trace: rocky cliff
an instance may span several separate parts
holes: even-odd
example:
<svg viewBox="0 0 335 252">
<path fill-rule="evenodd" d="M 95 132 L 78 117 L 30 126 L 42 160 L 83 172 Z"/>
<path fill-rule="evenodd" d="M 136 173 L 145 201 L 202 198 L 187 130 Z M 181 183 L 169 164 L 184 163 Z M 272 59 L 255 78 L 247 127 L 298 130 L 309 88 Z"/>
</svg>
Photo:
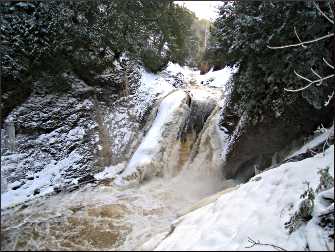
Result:
<svg viewBox="0 0 335 252">
<path fill-rule="evenodd" d="M 238 106 L 238 101 L 229 103 L 222 111 L 220 125 L 229 134 L 229 139 L 223 169 L 224 173 L 227 178 L 236 178 L 242 181 L 246 181 L 255 174 L 255 170 L 261 170 L 279 162 L 300 144 L 304 143 L 304 138 L 312 134 L 321 124 L 326 127 L 330 127 L 333 121 L 334 107 L 330 106 L 317 109 L 311 105 L 298 93 L 292 103 L 287 105 L 283 114 L 277 117 L 269 113 L 264 115 L 261 121 L 257 122 L 256 124 L 252 123 L 246 112 L 241 116 L 235 111 Z"/>
</svg>

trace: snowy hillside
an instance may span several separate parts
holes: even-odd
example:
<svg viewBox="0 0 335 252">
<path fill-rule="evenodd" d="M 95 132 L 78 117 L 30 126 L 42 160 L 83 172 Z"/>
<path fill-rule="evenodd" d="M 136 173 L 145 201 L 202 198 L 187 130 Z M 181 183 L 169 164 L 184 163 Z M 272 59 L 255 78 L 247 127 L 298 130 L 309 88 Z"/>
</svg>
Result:
<svg viewBox="0 0 335 252">
<path fill-rule="evenodd" d="M 321 228 L 319 216 L 334 209 L 334 196 L 333 187 L 317 194 L 311 220 L 305 222 L 290 234 L 284 225 L 298 209 L 302 201 L 301 196 L 307 189 L 306 180 L 312 189 L 316 190 L 320 182 L 319 170 L 328 167 L 330 174 L 334 177 L 334 145 L 326 150 L 325 155 L 321 153 L 298 162 L 291 162 L 283 164 L 277 168 L 262 173 L 250 179 L 248 183 L 240 185 L 230 192 L 224 193 L 216 200 L 176 220 L 171 231 L 158 235 L 143 246 L 144 249 L 169 250 L 278 250 L 273 246 L 278 246 L 286 250 L 304 250 L 308 248 L 312 250 L 329 250 L 334 247 L 334 241 L 328 237 L 334 231 L 330 224 L 329 228 Z M 271 245 L 253 245 L 252 240 L 258 242 Z"/>
</svg>

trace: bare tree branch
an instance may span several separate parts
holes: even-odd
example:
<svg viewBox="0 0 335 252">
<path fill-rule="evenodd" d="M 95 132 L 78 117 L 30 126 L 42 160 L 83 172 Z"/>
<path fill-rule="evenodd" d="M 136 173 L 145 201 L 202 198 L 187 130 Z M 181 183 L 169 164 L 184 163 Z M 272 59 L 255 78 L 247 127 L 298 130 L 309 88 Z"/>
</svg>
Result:
<svg viewBox="0 0 335 252">
<path fill-rule="evenodd" d="M 294 25 L 294 30 L 295 34 L 298 39 L 300 43 L 304 43 L 303 42 L 298 35 L 297 30 L 296 32 L 296 28 Z M 308 47 L 302 44 L 301 46 L 306 49 Z"/>
<path fill-rule="evenodd" d="M 329 75 L 325 77 L 312 81 L 305 77 L 299 74 L 294 70 L 294 73 L 299 77 L 309 82 L 309 84 L 301 88 L 297 89 L 288 89 L 284 88 L 285 91 L 292 92 L 298 92 L 303 90 L 306 89 L 312 85 L 317 83 L 321 83 L 323 81 L 327 79 L 333 78 L 335 75 L 335 74 Z"/>
<path fill-rule="evenodd" d="M 288 251 L 279 246 L 271 244 L 263 243 L 262 243 L 259 241 L 257 241 L 257 242 L 252 239 L 253 238 L 248 237 L 248 242 L 252 244 L 250 246 L 246 246 L 245 248 L 249 248 L 253 247 L 257 245 L 262 246 L 270 246 L 274 248 L 279 251 Z"/>
<path fill-rule="evenodd" d="M 318 77 L 319 79 L 320 80 L 321 80 L 319 83 L 316 83 L 317 86 L 320 86 L 322 84 L 322 80 L 320 79 L 322 79 L 322 75 L 321 77 L 313 68 L 310 68 L 312 73 Z"/>
<path fill-rule="evenodd" d="M 317 73 L 315 72 L 317 71 L 313 70 L 313 68 L 310 68 L 313 74 L 317 76 L 317 77 L 321 79 L 322 77 Z"/>
<path fill-rule="evenodd" d="M 287 45 L 283 46 L 268 46 L 270 45 L 266 46 L 271 49 L 281 49 L 285 48 L 301 46 L 307 44 L 313 43 L 324 39 L 329 38 L 335 35 L 333 34 L 335 33 L 331 33 L 326 35 L 325 35 L 312 40 L 306 41 L 300 43 Z"/>
<path fill-rule="evenodd" d="M 334 69 L 334 66 L 332 65 L 328 62 L 327 61 L 323 56 L 323 60 L 326 64 L 328 66 L 333 69 Z"/>
<path fill-rule="evenodd" d="M 328 105 L 333 97 L 334 97 L 334 90 L 331 95 L 328 95 L 328 99 L 325 103 L 324 106 L 328 106 Z"/>
<path fill-rule="evenodd" d="M 327 16 L 320 8 L 318 4 L 317 4 L 313 1 L 314 6 L 315 6 L 320 13 L 332 24 L 334 24 L 334 20 Z"/>
<path fill-rule="evenodd" d="M 302 79 L 303 79 L 309 82 L 309 83 L 313 83 L 313 81 L 312 81 L 306 77 L 303 76 L 299 74 L 294 70 L 294 73 L 299 77 Z"/>
</svg>

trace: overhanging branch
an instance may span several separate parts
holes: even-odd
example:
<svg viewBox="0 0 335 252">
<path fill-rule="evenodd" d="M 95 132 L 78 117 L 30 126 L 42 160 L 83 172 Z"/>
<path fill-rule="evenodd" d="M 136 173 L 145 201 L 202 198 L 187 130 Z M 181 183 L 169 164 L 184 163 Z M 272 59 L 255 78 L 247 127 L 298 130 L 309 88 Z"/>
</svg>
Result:
<svg viewBox="0 0 335 252">
<path fill-rule="evenodd" d="M 291 44 L 283 46 L 271 46 L 267 45 L 268 48 L 273 49 L 280 49 L 292 47 L 303 46 L 306 44 L 314 43 L 315 42 L 332 37 L 333 35 L 334 37 L 334 33 L 330 33 L 330 34 L 325 35 L 312 40 L 302 42 L 294 44 Z"/>
</svg>

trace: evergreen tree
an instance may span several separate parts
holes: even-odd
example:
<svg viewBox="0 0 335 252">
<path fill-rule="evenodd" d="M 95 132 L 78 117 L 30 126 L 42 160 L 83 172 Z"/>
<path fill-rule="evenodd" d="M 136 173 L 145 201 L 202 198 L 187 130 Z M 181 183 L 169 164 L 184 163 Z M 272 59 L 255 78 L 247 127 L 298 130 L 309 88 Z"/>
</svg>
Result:
<svg viewBox="0 0 335 252">
<path fill-rule="evenodd" d="M 2 43 L 1 48 L 4 53 L 1 63 L 4 67 L 4 73 L 5 79 L 21 79 L 25 76 L 37 74 L 41 71 L 48 71 L 54 74 L 73 68 L 80 74 L 87 74 L 87 67 L 94 72 L 101 72 L 106 66 L 110 66 L 113 60 L 119 58 L 121 54 L 125 52 L 131 57 L 143 59 L 149 49 L 162 63 L 160 69 L 170 60 L 184 65 L 191 52 L 187 48 L 192 35 L 191 26 L 196 17 L 190 11 L 170 1 L 140 0 L 139 1 L 125 0 L 64 1 L 56 0 L 57 1 L 1 2 L 1 35 Z M 192 40 L 198 39 L 193 37 Z"/>
<path fill-rule="evenodd" d="M 310 67 L 321 73 L 325 73 L 330 70 L 322 63 L 322 57 L 331 62 L 330 41 L 324 40 L 319 43 L 309 45 L 307 49 L 301 47 L 282 50 L 271 50 L 266 46 L 288 44 L 298 42 L 294 30 L 295 26 L 302 40 L 309 39 L 326 34 L 333 28 L 320 14 L 311 3 L 297 2 L 240 1 L 222 5 L 218 18 L 215 22 L 211 33 L 212 37 L 210 47 L 213 52 L 208 52 L 210 62 L 221 66 L 231 66 L 235 65 L 240 67 L 234 77 L 234 88 L 232 94 L 232 102 L 238 102 L 239 114 L 246 110 L 257 121 L 261 119 L 263 114 L 279 116 L 285 111 L 285 107 L 293 101 L 298 94 L 285 93 L 284 88 L 304 86 L 306 84 L 294 75 L 294 70 L 306 76 L 311 76 Z M 306 90 L 302 94 L 309 103 L 320 109 L 331 89 L 330 82 L 324 82 L 322 88 L 316 87 Z"/>
</svg>

